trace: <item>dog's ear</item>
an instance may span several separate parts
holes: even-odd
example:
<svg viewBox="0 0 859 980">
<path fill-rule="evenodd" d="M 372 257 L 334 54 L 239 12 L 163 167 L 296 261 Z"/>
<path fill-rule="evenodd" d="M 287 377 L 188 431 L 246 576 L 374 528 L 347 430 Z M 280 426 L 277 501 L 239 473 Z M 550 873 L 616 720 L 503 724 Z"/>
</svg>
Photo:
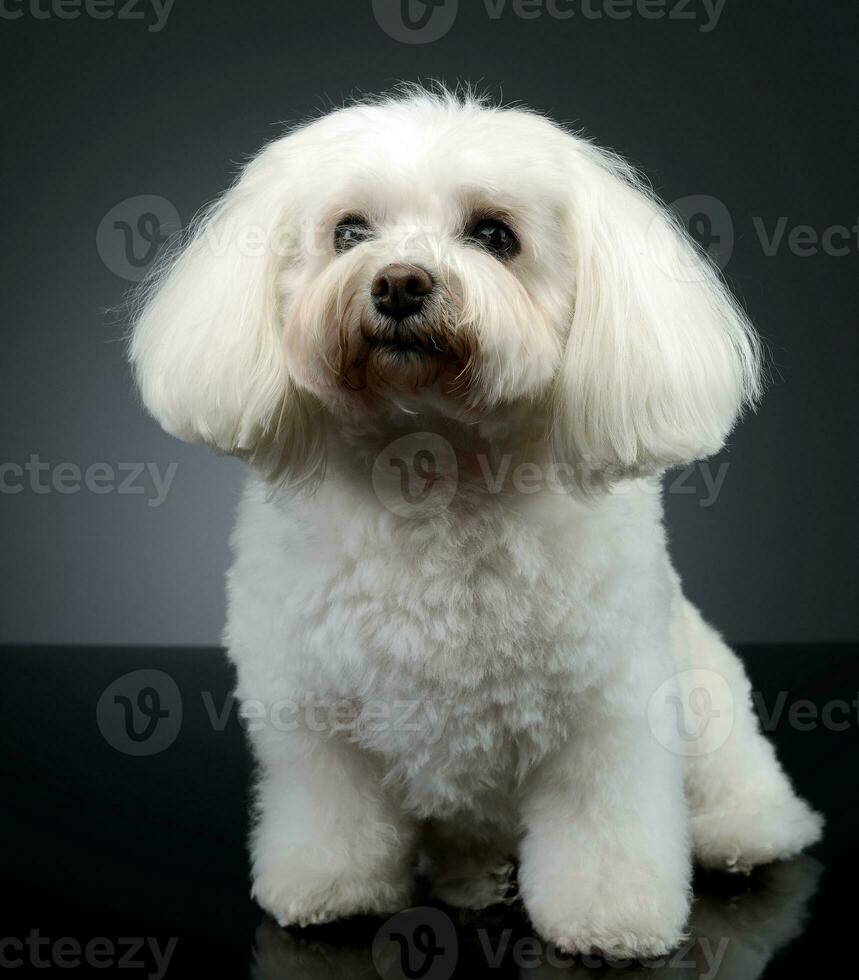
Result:
<svg viewBox="0 0 859 980">
<path fill-rule="evenodd" d="M 575 286 L 574 313 L 554 396 L 553 439 L 556 456 L 592 476 L 603 474 L 608 478 L 648 474 L 712 454 L 720 448 L 743 406 L 753 403 L 759 392 L 759 343 L 753 328 L 722 282 L 719 273 L 662 204 L 654 199 L 626 163 L 578 138 L 569 138 L 569 246 Z"/>
<path fill-rule="evenodd" d="M 301 395 L 289 373 L 283 338 L 283 314 L 277 276 L 291 256 L 283 187 L 289 186 L 289 137 L 272 144 L 247 165 L 235 185 L 198 220 L 189 238 L 144 285 L 139 295 L 130 346 L 130 358 L 145 406 L 167 431 L 186 441 L 205 442 L 218 450 L 247 457 L 270 472 L 289 471 L 296 477 L 306 476 L 317 463 L 320 450 L 306 395 Z"/>
</svg>

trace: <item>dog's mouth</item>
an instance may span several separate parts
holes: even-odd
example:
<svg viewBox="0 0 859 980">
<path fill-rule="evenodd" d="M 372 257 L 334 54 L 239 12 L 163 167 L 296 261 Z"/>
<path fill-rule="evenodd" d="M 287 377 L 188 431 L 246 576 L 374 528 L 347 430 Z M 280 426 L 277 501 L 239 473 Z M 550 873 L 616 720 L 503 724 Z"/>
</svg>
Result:
<svg viewBox="0 0 859 980">
<path fill-rule="evenodd" d="M 370 351 L 393 356 L 407 358 L 438 357 L 450 356 L 448 352 L 421 323 L 412 323 L 405 321 L 392 321 L 381 324 L 379 329 L 365 333 L 364 338 Z"/>
<path fill-rule="evenodd" d="M 365 311 L 360 318 L 356 333 L 341 332 L 340 363 L 340 377 L 346 387 L 353 390 L 370 390 L 378 393 L 390 390 L 411 391 L 432 386 L 441 380 L 453 393 L 467 386 L 472 344 L 464 337 L 457 335 L 443 315 L 429 315 L 430 310 L 400 319 L 381 316 L 374 311 Z"/>
</svg>

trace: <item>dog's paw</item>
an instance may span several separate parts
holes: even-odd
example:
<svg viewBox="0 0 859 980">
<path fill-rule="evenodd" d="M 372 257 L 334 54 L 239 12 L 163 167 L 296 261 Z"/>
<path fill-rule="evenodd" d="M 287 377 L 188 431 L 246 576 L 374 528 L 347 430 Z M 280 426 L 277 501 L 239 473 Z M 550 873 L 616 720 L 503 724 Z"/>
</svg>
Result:
<svg viewBox="0 0 859 980">
<path fill-rule="evenodd" d="M 550 940 L 560 951 L 569 955 L 588 955 L 627 960 L 646 960 L 665 956 L 678 947 L 688 937 L 683 932 L 660 935 L 644 935 L 632 932 L 617 931 L 613 929 L 607 932 L 593 931 L 575 932 L 569 935 L 559 936 Z"/>
<path fill-rule="evenodd" d="M 404 876 L 396 881 L 387 881 L 346 874 L 330 877 L 315 873 L 304 875 L 283 871 L 279 873 L 263 873 L 255 879 L 251 894 L 253 899 L 283 927 L 291 926 L 304 927 L 323 924 L 356 915 L 386 916 L 407 907 L 410 899 L 411 884 Z"/>
<path fill-rule="evenodd" d="M 575 869 L 571 868 L 568 875 L 541 889 L 539 882 L 527 882 L 526 909 L 537 932 L 543 939 L 569 954 L 596 955 L 642 960 L 666 955 L 684 940 L 690 907 L 690 893 L 683 878 L 644 872 L 642 868 L 630 869 L 629 875 L 616 868 L 610 875 L 588 881 L 577 880 Z"/>
<path fill-rule="evenodd" d="M 657 921 L 655 917 L 639 910 L 637 914 L 608 914 L 603 918 L 592 915 L 577 922 L 571 921 L 566 925 L 557 919 L 548 929 L 535 924 L 538 933 L 564 953 L 571 955 L 589 955 L 625 959 L 644 960 L 665 956 L 678 947 L 687 937 L 685 926 L 686 914 L 671 921 Z"/>
<path fill-rule="evenodd" d="M 757 802 L 745 799 L 737 806 L 727 806 L 693 815 L 690 824 L 695 856 L 703 867 L 737 873 L 747 873 L 759 865 L 792 857 L 819 839 L 823 829 L 823 818 L 809 807 L 805 801 L 795 796 L 775 801 Z"/>
<path fill-rule="evenodd" d="M 456 908 L 478 911 L 500 903 L 511 904 L 518 896 L 518 887 L 515 880 L 515 866 L 511 861 L 503 860 L 490 867 L 468 871 L 458 875 L 454 873 L 443 874 L 433 879 L 430 892 L 433 897 L 446 904 Z"/>
</svg>

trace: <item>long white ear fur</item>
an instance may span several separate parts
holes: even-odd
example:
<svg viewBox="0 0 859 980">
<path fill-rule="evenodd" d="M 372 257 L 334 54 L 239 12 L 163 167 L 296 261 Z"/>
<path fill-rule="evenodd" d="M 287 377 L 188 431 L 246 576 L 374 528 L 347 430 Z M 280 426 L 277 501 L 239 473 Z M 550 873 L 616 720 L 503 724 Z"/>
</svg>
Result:
<svg viewBox="0 0 859 980">
<path fill-rule="evenodd" d="M 319 463 L 320 448 L 308 405 L 291 379 L 285 357 L 277 279 L 281 264 L 289 258 L 274 244 L 288 241 L 279 231 L 284 218 L 283 186 L 285 175 L 283 140 L 269 146 L 246 167 L 237 183 L 199 219 L 187 242 L 145 282 L 137 298 L 129 355 L 142 398 L 148 410 L 168 432 L 184 440 L 204 442 L 221 451 L 247 457 L 269 472 L 290 470 L 293 477 L 305 475 Z"/>
<path fill-rule="evenodd" d="M 722 446 L 742 407 L 753 404 L 760 392 L 760 345 L 754 330 L 711 263 L 661 203 L 656 201 L 626 162 L 576 137 L 571 166 L 570 238 L 575 280 L 575 303 L 570 335 L 555 390 L 552 437 L 556 456 L 591 474 L 605 474 L 608 479 L 647 474 L 710 455 Z"/>
</svg>

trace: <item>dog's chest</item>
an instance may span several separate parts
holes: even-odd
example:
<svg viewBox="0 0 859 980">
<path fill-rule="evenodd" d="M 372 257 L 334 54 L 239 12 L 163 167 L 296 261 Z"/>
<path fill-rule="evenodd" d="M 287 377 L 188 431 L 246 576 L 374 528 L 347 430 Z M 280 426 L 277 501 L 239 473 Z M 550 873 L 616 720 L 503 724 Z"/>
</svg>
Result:
<svg viewBox="0 0 859 980">
<path fill-rule="evenodd" d="M 239 665 L 240 696 L 268 701 L 304 697 L 325 703 L 314 715 L 381 759 L 388 779 L 413 811 L 437 815 L 464 809 L 489 815 L 499 796 L 513 792 L 532 766 L 566 738 L 575 724 L 577 707 L 592 698 L 625 650 L 630 650 L 638 617 L 632 610 L 653 604 L 646 594 L 653 564 L 655 521 L 645 526 L 624 508 L 613 514 L 578 506 L 565 497 L 519 507 L 490 501 L 465 513 L 449 512 L 432 521 L 403 520 L 349 499 L 348 505 L 330 497 L 312 504 L 301 518 L 292 509 L 272 507 L 256 491 L 248 497 L 234 540 L 238 558 L 230 576 L 229 645 Z"/>
<path fill-rule="evenodd" d="M 362 698 L 359 720 L 349 737 L 384 760 L 387 779 L 400 793 L 407 808 L 423 816 L 451 817 L 464 810 L 490 820 L 496 797 L 513 795 L 529 770 L 567 735 L 571 720 L 571 706 L 575 692 L 566 688 L 564 681 L 510 666 L 506 671 L 487 673 L 476 683 L 458 684 L 454 681 L 431 682 L 410 672 L 390 670 L 376 677 Z M 371 723 L 379 714 L 386 720 L 380 725 Z"/>
<path fill-rule="evenodd" d="M 326 683 L 357 706 L 350 737 L 385 760 L 390 779 L 401 788 L 411 809 L 436 814 L 502 792 L 510 792 L 529 768 L 567 735 L 575 696 L 593 683 L 599 670 L 594 634 L 597 614 L 588 599 L 603 577 L 599 553 L 576 559 L 585 541 L 538 535 L 522 522 L 479 514 L 444 529 L 384 524 L 346 548 L 332 571 L 314 614 L 335 625 L 344 656 L 335 658 Z M 329 642 L 336 643 L 333 624 Z"/>
</svg>

